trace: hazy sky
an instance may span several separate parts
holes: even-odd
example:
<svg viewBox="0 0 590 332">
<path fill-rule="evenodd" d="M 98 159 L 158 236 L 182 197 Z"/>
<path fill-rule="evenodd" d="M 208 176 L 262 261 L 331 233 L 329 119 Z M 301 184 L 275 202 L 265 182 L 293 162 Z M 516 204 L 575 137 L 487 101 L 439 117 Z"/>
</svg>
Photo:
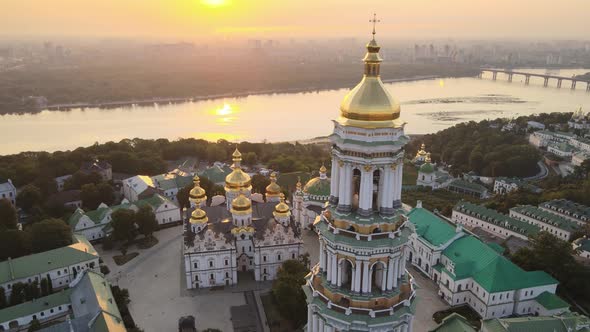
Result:
<svg viewBox="0 0 590 332">
<path fill-rule="evenodd" d="M 227 37 L 309 37 L 313 36 L 324 37 L 366 36 L 370 30 L 369 21 L 374 11 L 382 19 L 377 31 L 380 35 L 392 38 L 438 37 L 461 38 L 570 38 L 587 39 L 590 31 L 590 0 L 60 0 L 59 0 L 0 0 L 0 35 L 15 35 L 43 36 L 48 35 L 146 37 L 166 37 L 193 40 Z"/>
</svg>

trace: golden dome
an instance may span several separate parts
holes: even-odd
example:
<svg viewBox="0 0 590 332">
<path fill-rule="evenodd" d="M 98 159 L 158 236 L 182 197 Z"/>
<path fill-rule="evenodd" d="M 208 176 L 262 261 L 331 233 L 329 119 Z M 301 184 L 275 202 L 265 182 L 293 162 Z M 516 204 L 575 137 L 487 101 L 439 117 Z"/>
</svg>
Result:
<svg viewBox="0 0 590 332">
<path fill-rule="evenodd" d="M 225 183 L 226 183 L 225 190 L 227 191 L 244 189 L 251 190 L 251 178 L 249 175 L 242 171 L 240 164 L 241 162 L 241 154 L 236 147 L 236 149 L 232 155 L 234 164 L 232 165 L 233 171 L 226 176 Z"/>
<path fill-rule="evenodd" d="M 286 217 L 290 216 L 290 210 L 289 206 L 285 203 L 285 198 L 283 194 L 281 194 L 280 203 L 279 203 L 275 206 L 275 210 L 272 214 L 276 217 Z"/>
<path fill-rule="evenodd" d="M 206 201 L 207 198 L 205 190 L 201 187 L 200 186 L 200 180 L 198 176 L 195 176 L 193 180 L 194 184 L 194 185 L 193 189 L 189 192 L 189 200 L 198 204 L 204 201 Z"/>
<path fill-rule="evenodd" d="M 324 164 L 322 164 L 322 166 L 320 168 L 319 172 L 322 173 L 326 173 L 327 171 L 327 170 Z"/>
<path fill-rule="evenodd" d="M 198 224 L 207 223 L 208 219 L 207 215 L 205 211 L 199 208 L 196 208 L 191 215 L 189 222 L 192 224 Z"/>
<path fill-rule="evenodd" d="M 276 183 L 277 179 L 276 174 L 275 172 L 271 172 L 270 179 L 271 183 L 266 187 L 266 195 L 269 196 L 277 196 L 281 194 L 281 187 Z"/>
<path fill-rule="evenodd" d="M 400 114 L 400 107 L 399 102 L 394 99 L 387 90 L 380 78 L 380 64 L 382 60 L 378 53 L 380 48 L 374 38 L 366 46 L 367 52 L 363 60 L 365 63 L 365 73 L 363 78 L 360 83 L 349 92 L 344 98 L 340 106 L 341 113 L 338 122 L 343 125 L 365 128 L 399 127 L 401 123 L 395 120 L 399 118 Z"/>
<path fill-rule="evenodd" d="M 251 200 L 241 193 L 240 195 L 233 200 L 231 206 L 231 210 L 229 211 L 233 214 L 250 214 L 252 211 L 252 205 Z"/>
</svg>

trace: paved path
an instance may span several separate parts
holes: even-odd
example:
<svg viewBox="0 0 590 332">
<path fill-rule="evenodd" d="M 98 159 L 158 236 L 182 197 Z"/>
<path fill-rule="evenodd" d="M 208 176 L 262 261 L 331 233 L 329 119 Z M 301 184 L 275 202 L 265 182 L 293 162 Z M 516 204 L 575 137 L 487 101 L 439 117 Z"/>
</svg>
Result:
<svg viewBox="0 0 590 332">
<path fill-rule="evenodd" d="M 119 254 L 118 250 L 105 252 L 98 245 L 97 249 L 104 261 L 112 271 L 107 277 L 111 282 L 129 290 L 131 299 L 130 310 L 137 324 L 146 332 L 169 332 L 177 331 L 178 320 L 181 316 L 194 315 L 199 329 L 216 328 L 226 332 L 233 331 L 231 318 L 230 307 L 247 304 L 242 291 L 215 291 L 193 292 L 187 291 L 185 287 L 181 250 L 182 242 L 182 226 L 161 230 L 155 234 L 160 242 L 155 246 L 146 250 L 138 250 L 131 247 L 129 251 L 137 251 L 141 254 L 128 263 L 122 266 L 116 266 L 112 260 L 112 256 Z"/>
<path fill-rule="evenodd" d="M 539 173 L 533 176 L 524 178 L 524 180 L 531 181 L 536 180 L 540 180 L 545 178 L 549 174 L 549 170 L 548 168 L 543 161 L 538 161 L 537 164 L 539 167 Z"/>
<path fill-rule="evenodd" d="M 408 267 L 408 271 L 412 274 L 418 287 L 417 291 L 417 307 L 414 322 L 414 331 L 419 332 L 425 332 L 430 330 L 437 326 L 432 317 L 435 312 L 449 308 L 449 307 L 438 295 L 438 287 L 434 282 L 423 275 L 419 271 L 412 267 Z"/>
</svg>

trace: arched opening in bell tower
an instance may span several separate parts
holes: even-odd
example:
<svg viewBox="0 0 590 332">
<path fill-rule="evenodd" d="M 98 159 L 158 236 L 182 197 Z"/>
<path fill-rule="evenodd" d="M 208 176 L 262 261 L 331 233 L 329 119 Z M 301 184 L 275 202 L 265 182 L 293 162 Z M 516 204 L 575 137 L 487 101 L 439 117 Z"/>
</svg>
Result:
<svg viewBox="0 0 590 332">
<path fill-rule="evenodd" d="M 354 170 L 353 168 L 352 185 L 352 203 L 351 201 L 352 210 L 355 211 L 358 209 L 359 205 L 360 194 L 361 176 L 362 173 L 359 169 L 355 168 Z"/>
<path fill-rule="evenodd" d="M 350 289 L 353 276 L 352 271 L 353 273 L 353 264 L 347 259 L 342 259 L 340 263 L 340 270 L 342 274 L 341 285 L 344 289 Z"/>
<path fill-rule="evenodd" d="M 379 261 L 374 263 L 370 270 L 371 276 L 371 287 L 372 291 L 377 290 L 386 291 L 386 268 L 384 262 Z"/>
<path fill-rule="evenodd" d="M 381 171 L 378 169 L 373 172 L 372 193 L 372 210 L 375 211 L 379 211 L 380 206 L 379 202 L 380 198 L 381 182 Z"/>
</svg>

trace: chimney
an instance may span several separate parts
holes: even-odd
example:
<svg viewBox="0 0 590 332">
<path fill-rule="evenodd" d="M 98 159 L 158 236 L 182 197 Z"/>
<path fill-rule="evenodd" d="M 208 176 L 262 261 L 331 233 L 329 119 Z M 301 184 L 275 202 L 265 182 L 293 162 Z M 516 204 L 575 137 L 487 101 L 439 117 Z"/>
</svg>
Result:
<svg viewBox="0 0 590 332">
<path fill-rule="evenodd" d="M 422 202 L 421 200 L 417 200 L 416 207 L 417 208 L 422 208 Z"/>
</svg>

